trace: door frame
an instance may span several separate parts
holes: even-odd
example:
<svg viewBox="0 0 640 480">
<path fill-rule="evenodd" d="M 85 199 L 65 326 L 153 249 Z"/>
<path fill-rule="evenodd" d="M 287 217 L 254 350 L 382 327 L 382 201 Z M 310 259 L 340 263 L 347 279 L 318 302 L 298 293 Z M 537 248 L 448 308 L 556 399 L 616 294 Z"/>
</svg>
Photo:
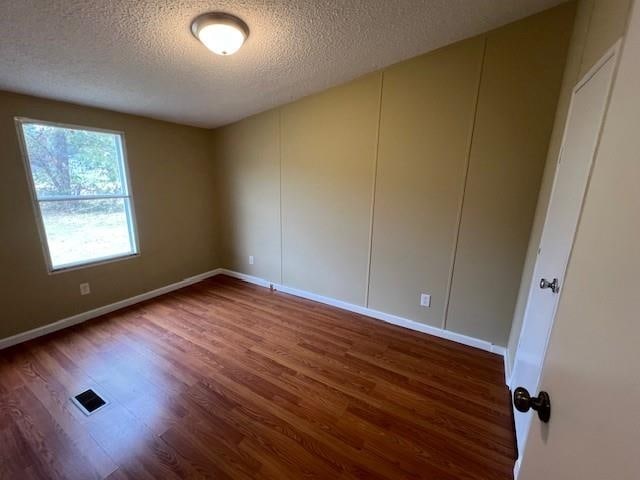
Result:
<svg viewBox="0 0 640 480">
<path fill-rule="evenodd" d="M 556 192 L 557 179 L 560 165 L 564 151 L 569 122 L 574 108 L 574 99 L 577 93 L 587 84 L 606 62 L 613 58 L 614 63 L 613 70 L 608 88 L 602 121 L 598 129 L 595 148 L 588 167 L 588 173 L 584 193 L 582 197 L 577 220 L 572 236 L 570 249 L 566 261 L 561 270 L 561 279 L 566 278 L 567 269 L 572 258 L 576 234 L 580 226 L 584 207 L 584 201 L 590 185 L 595 159 L 599 150 L 603 127 L 607 116 L 612 90 L 617 75 L 619 55 L 622 43 L 621 37 L 581 78 L 572 89 L 569 106 L 564 125 L 560 148 L 555 166 L 554 177 L 538 246 L 536 254 L 536 258 L 530 280 L 530 284 L 523 316 L 523 321 L 513 362 L 513 370 L 510 374 L 508 387 L 512 390 L 517 386 L 514 384 L 518 355 L 525 330 L 527 318 L 527 311 L 531 303 L 533 292 L 537 287 L 536 276 L 536 268 L 541 250 L 541 241 L 550 211 L 551 203 Z M 558 308 L 564 288 L 562 284 L 553 310 L 551 325 L 545 339 L 540 370 L 537 380 L 537 387 L 539 389 L 550 338 L 554 327 Z M 524 450 L 524 446 L 517 445 L 519 454 L 514 467 L 514 478 L 517 479 Z M 512 407 L 515 416 L 515 408 L 512 402 Z"/>
</svg>

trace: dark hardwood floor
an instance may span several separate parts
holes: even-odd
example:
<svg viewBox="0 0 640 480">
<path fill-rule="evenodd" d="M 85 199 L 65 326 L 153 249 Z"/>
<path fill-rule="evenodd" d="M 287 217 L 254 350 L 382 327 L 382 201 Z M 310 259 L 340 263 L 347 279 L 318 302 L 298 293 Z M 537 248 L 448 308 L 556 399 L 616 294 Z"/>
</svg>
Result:
<svg viewBox="0 0 640 480">
<path fill-rule="evenodd" d="M 504 386 L 503 360 L 495 355 L 221 276 L 63 331 L 0 352 L 0 479 L 159 479 L 182 478 L 247 479 L 469 479 L 497 480 L 513 478 L 514 444 L 508 389 Z M 92 416 L 85 416 L 68 398 L 92 387 L 112 402 Z"/>
</svg>

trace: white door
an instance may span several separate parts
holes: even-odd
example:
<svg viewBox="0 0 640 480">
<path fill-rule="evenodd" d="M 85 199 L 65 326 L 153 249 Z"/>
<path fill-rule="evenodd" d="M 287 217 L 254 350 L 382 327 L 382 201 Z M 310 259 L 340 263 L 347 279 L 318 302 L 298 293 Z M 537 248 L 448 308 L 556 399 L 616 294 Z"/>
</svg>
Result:
<svg viewBox="0 0 640 480">
<path fill-rule="evenodd" d="M 540 388 L 550 393 L 552 411 L 549 423 L 536 422 L 531 425 L 518 478 L 522 480 L 640 480 L 640 347 L 640 94 L 640 2 L 635 2 L 620 57 L 619 65 L 576 235 L 555 322 L 545 357 Z"/>
<path fill-rule="evenodd" d="M 574 89 L 566 124 L 563 142 L 536 262 L 510 384 L 512 390 L 520 386 L 526 388 L 532 396 L 537 395 L 541 369 L 558 302 L 562 289 L 566 266 L 568 262 L 602 124 L 614 71 L 617 50 L 613 49 L 592 69 Z M 534 412 L 521 413 L 515 410 L 515 425 L 519 452 L 523 451 Z"/>
</svg>

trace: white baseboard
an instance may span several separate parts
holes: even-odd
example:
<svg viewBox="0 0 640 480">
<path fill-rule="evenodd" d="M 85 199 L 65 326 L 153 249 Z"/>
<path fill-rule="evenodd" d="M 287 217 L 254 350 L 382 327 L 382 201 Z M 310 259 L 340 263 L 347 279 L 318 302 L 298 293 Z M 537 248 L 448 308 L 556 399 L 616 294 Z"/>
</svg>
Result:
<svg viewBox="0 0 640 480">
<path fill-rule="evenodd" d="M 514 474 L 514 480 L 518 480 L 520 468 L 521 466 L 521 458 L 518 458 L 515 463 L 514 466 L 513 472 Z"/>
<path fill-rule="evenodd" d="M 504 361 L 505 381 L 506 385 L 510 387 L 511 389 L 511 364 L 508 349 L 505 348 L 503 353 Z"/>
<path fill-rule="evenodd" d="M 505 375 L 507 375 L 508 362 L 506 348 L 494 345 L 489 342 L 464 335 L 365 307 L 279 284 L 257 277 L 225 269 L 218 268 L 148 292 L 60 320 L 53 323 L 5 338 L 0 340 L 0 350 L 83 322 L 88 320 L 187 286 L 220 274 L 224 274 L 254 284 L 268 288 L 272 286 L 279 291 L 367 316 L 398 326 L 428 334 L 501 355 L 505 358 Z"/>
<path fill-rule="evenodd" d="M 53 323 L 5 338 L 0 340 L 0 350 L 72 326 L 100 316 L 173 291 L 196 283 L 221 273 L 220 269 L 216 269 L 186 278 L 181 281 L 104 306 L 62 319 Z"/>
<path fill-rule="evenodd" d="M 238 272 L 222 268 L 218 269 L 218 274 L 221 274 L 236 278 L 253 284 L 268 288 L 273 285 L 275 289 L 276 284 L 267 280 L 261 278 Z"/>
<path fill-rule="evenodd" d="M 278 284 L 256 277 L 225 269 L 220 269 L 220 273 L 252 283 L 260 286 L 267 287 L 273 286 L 276 290 L 293 295 L 322 303 L 384 321 L 388 323 L 453 341 L 459 343 L 477 348 L 504 356 L 507 353 L 505 347 L 494 345 L 487 341 L 478 339 L 435 327 L 394 315 L 382 312 L 376 310 L 327 297 L 283 285 Z"/>
</svg>

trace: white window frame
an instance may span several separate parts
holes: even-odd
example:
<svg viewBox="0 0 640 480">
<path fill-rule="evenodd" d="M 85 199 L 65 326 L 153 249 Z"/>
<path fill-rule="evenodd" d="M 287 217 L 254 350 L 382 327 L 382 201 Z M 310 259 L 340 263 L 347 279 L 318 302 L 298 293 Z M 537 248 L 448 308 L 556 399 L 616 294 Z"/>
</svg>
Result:
<svg viewBox="0 0 640 480">
<path fill-rule="evenodd" d="M 138 231 L 126 149 L 125 133 L 121 131 L 57 122 L 40 120 L 24 117 L 16 117 L 14 118 L 26 175 L 44 257 L 48 273 L 53 274 L 75 270 L 118 261 L 130 259 L 140 256 L 140 248 L 138 240 Z M 70 129 L 111 134 L 119 136 L 119 155 L 121 163 L 121 173 L 125 178 L 121 179 L 124 191 L 122 194 L 89 195 L 83 196 L 58 196 L 41 199 L 37 195 L 22 126 L 30 123 Z M 103 199 L 125 199 L 125 210 L 127 219 L 130 242 L 134 252 L 97 258 L 85 261 L 80 261 L 56 267 L 53 266 L 40 205 L 41 202 L 88 200 L 100 200 Z"/>
</svg>

